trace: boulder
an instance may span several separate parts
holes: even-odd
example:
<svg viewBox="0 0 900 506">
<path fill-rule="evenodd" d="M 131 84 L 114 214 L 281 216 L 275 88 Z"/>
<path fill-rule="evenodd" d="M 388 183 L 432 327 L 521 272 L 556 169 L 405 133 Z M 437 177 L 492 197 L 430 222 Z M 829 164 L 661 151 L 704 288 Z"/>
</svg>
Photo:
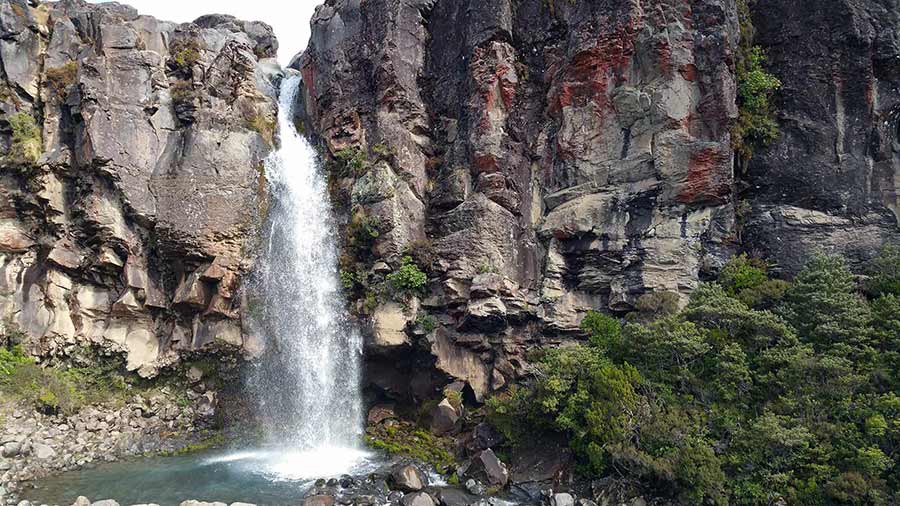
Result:
<svg viewBox="0 0 900 506">
<path fill-rule="evenodd" d="M 465 475 L 492 486 L 496 486 L 505 487 L 509 479 L 509 473 L 506 466 L 494 453 L 491 449 L 487 449 L 480 452 L 474 456 L 465 471 Z"/>
<path fill-rule="evenodd" d="M 392 468 L 391 473 L 391 480 L 392 488 L 406 492 L 413 492 L 421 490 L 429 483 L 427 477 L 417 466 L 410 464 L 401 464 Z"/>
<path fill-rule="evenodd" d="M 442 435 L 454 431 L 457 427 L 457 423 L 461 417 L 461 408 L 454 407 L 452 403 L 445 397 L 440 403 L 431 410 L 431 414 L 430 428 L 432 432 L 438 435 Z"/>
<path fill-rule="evenodd" d="M 438 490 L 437 495 L 441 506 L 469 506 L 476 503 L 478 501 L 478 497 L 467 492 L 456 488 L 443 488 Z"/>
<path fill-rule="evenodd" d="M 371 425 L 376 425 L 386 420 L 392 419 L 396 419 L 396 415 L 394 409 L 394 405 L 386 404 L 377 404 L 370 409 L 367 416 L 367 423 Z"/>
<path fill-rule="evenodd" d="M 34 443 L 32 446 L 32 450 L 33 454 L 36 458 L 44 460 L 52 458 L 56 456 L 57 452 L 50 446 L 45 444 L 39 443 Z"/>
<path fill-rule="evenodd" d="M 550 498 L 550 506 L 575 506 L 575 502 L 573 496 L 568 493 L 554 493 Z"/>
<path fill-rule="evenodd" d="M 305 498 L 303 502 L 303 506 L 333 506 L 335 501 L 333 496 L 327 495 L 313 495 Z"/>
<path fill-rule="evenodd" d="M 400 501 L 403 506 L 435 506 L 435 502 L 430 495 L 424 492 L 415 492 L 405 495 Z"/>
</svg>

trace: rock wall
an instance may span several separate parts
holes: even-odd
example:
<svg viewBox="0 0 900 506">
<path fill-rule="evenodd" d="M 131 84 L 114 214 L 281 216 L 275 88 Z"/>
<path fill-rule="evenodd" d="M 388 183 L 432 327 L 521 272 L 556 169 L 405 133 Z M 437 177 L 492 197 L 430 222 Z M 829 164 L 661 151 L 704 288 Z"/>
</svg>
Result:
<svg viewBox="0 0 900 506">
<path fill-rule="evenodd" d="M 633 310 L 644 293 L 667 293 L 659 299 L 682 303 L 701 280 L 711 276 L 734 253 L 746 249 L 763 255 L 789 275 L 813 246 L 834 247 L 858 256 L 872 255 L 882 242 L 897 238 L 897 38 L 897 8 L 895 0 L 759 1 L 753 5 L 759 43 L 770 48 L 773 70 L 785 82 L 779 101 L 783 137 L 754 159 L 747 174 L 735 174 L 730 127 L 737 114 L 734 68 L 740 33 L 736 0 L 600 0 L 596 1 L 498 0 L 328 0 L 315 11 L 309 48 L 291 63 L 304 75 L 303 122 L 329 153 L 332 192 L 346 219 L 345 275 L 360 321 L 369 328 L 368 379 L 381 395 L 420 400 L 432 398 L 450 381 L 465 381 L 468 394 L 479 400 L 518 377 L 526 368 L 526 349 L 578 336 L 579 321 L 589 308 L 617 313 Z M 405 253 L 430 266 L 427 290 L 392 299 L 384 284 Z"/>
<path fill-rule="evenodd" d="M 0 0 L 0 148 L 0 314 L 7 334 L 22 330 L 32 354 L 51 357 L 68 355 L 87 345 L 127 354 L 127 368 L 149 377 L 184 353 L 215 348 L 254 352 L 254 343 L 242 326 L 242 304 L 237 292 L 242 276 L 250 266 L 266 201 L 262 161 L 272 149 L 276 109 L 274 80 L 281 71 L 274 59 L 277 43 L 269 26 L 222 16 L 205 16 L 192 23 L 178 25 L 139 15 L 135 9 L 115 3 L 91 4 L 78 0 L 43 3 L 33 0 Z M 38 129 L 31 134 L 22 125 L 32 121 Z"/>
<path fill-rule="evenodd" d="M 745 247 L 775 261 L 787 272 L 796 272 L 806 252 L 815 246 L 833 249 L 858 262 L 870 258 L 883 242 L 898 239 L 900 166 L 900 4 L 895 0 L 864 0 L 788 1 L 760 0 L 754 9 L 757 42 L 767 48 L 771 67 L 784 85 L 777 106 L 782 135 L 775 144 L 752 160 L 739 195 L 750 211 L 745 230 Z"/>
</svg>

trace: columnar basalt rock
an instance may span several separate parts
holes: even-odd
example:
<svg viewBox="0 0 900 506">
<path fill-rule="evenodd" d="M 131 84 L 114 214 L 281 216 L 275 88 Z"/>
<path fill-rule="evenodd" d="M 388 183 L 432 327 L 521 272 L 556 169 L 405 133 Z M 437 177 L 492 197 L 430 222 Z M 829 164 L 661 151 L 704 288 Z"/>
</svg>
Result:
<svg viewBox="0 0 900 506">
<path fill-rule="evenodd" d="M 363 175 L 337 169 L 331 172 L 334 195 L 349 216 L 366 216 L 379 233 L 371 256 L 345 258 L 345 267 L 362 274 L 370 292 L 379 278 L 372 267 L 377 260 L 396 266 L 400 255 L 427 247 L 433 258 L 430 281 L 417 315 L 406 312 L 406 331 L 417 337 L 409 342 L 396 338 L 396 321 L 390 326 L 392 349 L 371 356 L 375 383 L 385 356 L 401 368 L 434 365 L 435 381 L 464 380 L 479 401 L 521 373 L 528 343 L 553 342 L 576 334 L 585 310 L 628 311 L 643 292 L 670 291 L 684 299 L 706 273 L 712 272 L 737 248 L 729 123 L 736 114 L 733 62 L 738 40 L 736 8 L 732 0 L 701 0 L 685 3 L 614 0 L 600 2 L 488 1 L 355 2 L 336 0 L 320 6 L 313 19 L 311 46 L 292 63 L 305 76 L 304 121 L 332 155 L 353 148 L 383 160 Z M 419 398 L 433 397 L 435 382 L 407 383 L 404 394 Z M 385 309 L 374 309 L 373 345 L 381 342 Z M 354 198 L 361 187 L 382 196 L 377 204 Z M 390 184 L 391 192 L 372 191 L 373 181 L 404 181 L 405 185 Z M 423 330 L 419 322 L 426 315 L 437 320 L 437 329 Z"/>
<path fill-rule="evenodd" d="M 127 354 L 128 368 L 150 377 L 184 352 L 220 347 L 240 351 L 249 340 L 242 322 L 243 307 L 237 289 L 251 262 L 265 203 L 262 162 L 272 148 L 276 108 L 274 80 L 280 71 L 274 59 L 277 43 L 269 26 L 225 16 L 207 16 L 181 26 L 138 14 L 133 8 L 115 3 L 91 4 L 78 0 L 49 3 L 20 0 L 1 0 L 0 5 L 0 53 L 2 57 L 0 139 L 4 152 L 0 174 L 0 312 L 6 330 L 23 330 L 30 352 L 44 356 L 65 356 L 78 347 L 95 345 Z M 15 117 L 34 121 L 40 156 L 18 157 Z"/>
</svg>

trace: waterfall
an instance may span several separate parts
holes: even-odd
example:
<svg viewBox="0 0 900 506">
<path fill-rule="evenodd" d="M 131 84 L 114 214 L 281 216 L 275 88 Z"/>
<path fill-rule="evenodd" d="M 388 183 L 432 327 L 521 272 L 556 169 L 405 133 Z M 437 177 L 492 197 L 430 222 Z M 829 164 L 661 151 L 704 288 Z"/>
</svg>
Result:
<svg viewBox="0 0 900 506">
<path fill-rule="evenodd" d="M 338 250 L 335 237 L 336 228 L 328 196 L 326 181 L 314 149 L 294 126 L 294 109 L 301 83 L 300 77 L 289 71 L 281 83 L 278 117 L 280 147 L 266 159 L 265 173 L 269 188 L 270 204 L 265 240 L 250 287 L 250 312 L 253 330 L 266 340 L 267 349 L 251 379 L 250 386 L 262 418 L 266 420 L 270 443 L 282 457 L 272 465 L 278 473 L 303 478 L 337 473 L 360 457 L 359 445 L 362 428 L 362 412 L 359 382 L 362 342 L 360 336 L 347 321 L 338 270 Z"/>
</svg>

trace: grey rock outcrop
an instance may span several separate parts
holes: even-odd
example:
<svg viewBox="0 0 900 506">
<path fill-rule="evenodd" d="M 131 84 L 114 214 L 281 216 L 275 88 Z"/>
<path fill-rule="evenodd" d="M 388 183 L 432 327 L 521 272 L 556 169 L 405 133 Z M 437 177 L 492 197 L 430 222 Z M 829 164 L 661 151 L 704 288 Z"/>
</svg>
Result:
<svg viewBox="0 0 900 506">
<path fill-rule="evenodd" d="M 277 44 L 268 25 L 239 21 L 227 16 L 207 16 L 181 26 L 138 14 L 133 8 L 115 3 L 91 4 L 78 0 L 49 3 L 3 0 L 0 4 L 0 52 L 2 56 L 0 138 L 4 153 L 0 165 L 0 317 L 7 333 L 22 330 L 30 353 L 46 357 L 66 356 L 81 347 L 94 346 L 126 355 L 128 368 L 148 377 L 177 360 L 182 352 L 215 349 L 243 351 L 249 335 L 242 322 L 247 309 L 237 293 L 242 277 L 249 268 L 266 202 L 261 162 L 272 149 L 276 108 L 274 79 L 280 71 L 273 58 Z M 19 121 L 33 122 L 37 128 L 26 142 L 40 145 L 38 156 L 15 156 L 23 152 Z"/>
</svg>

